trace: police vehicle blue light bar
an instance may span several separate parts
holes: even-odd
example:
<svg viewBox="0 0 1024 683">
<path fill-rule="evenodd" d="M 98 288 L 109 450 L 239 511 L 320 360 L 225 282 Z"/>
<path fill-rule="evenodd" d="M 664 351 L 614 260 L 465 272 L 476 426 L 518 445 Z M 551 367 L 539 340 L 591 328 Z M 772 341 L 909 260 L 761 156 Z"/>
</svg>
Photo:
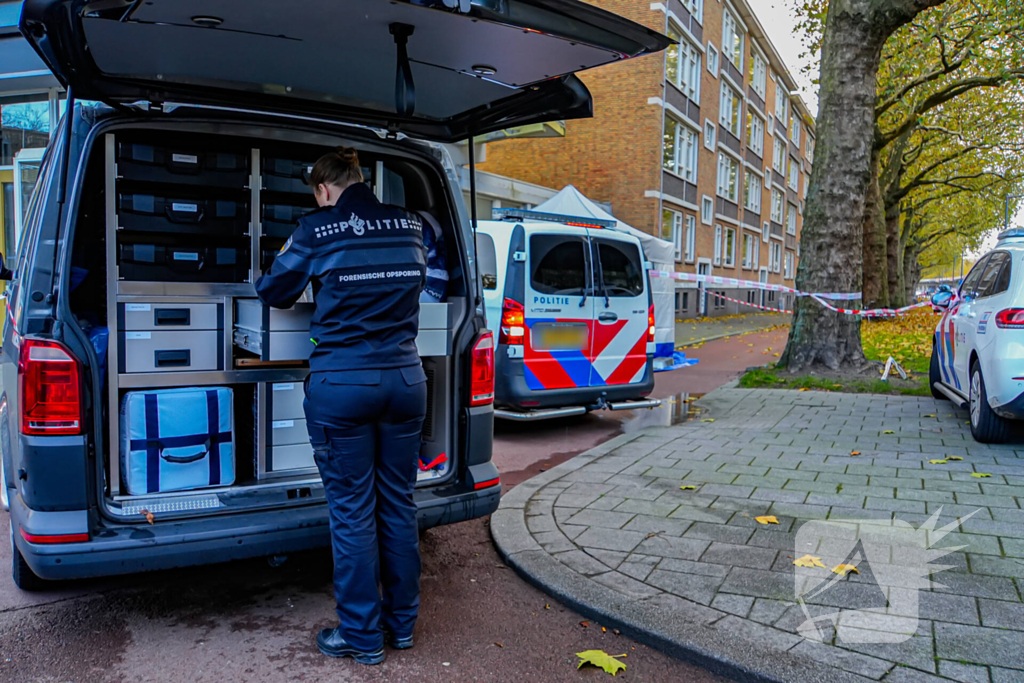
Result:
<svg viewBox="0 0 1024 683">
<path fill-rule="evenodd" d="M 613 228 L 617 227 L 617 221 L 600 219 L 587 216 L 574 216 L 510 208 L 496 208 L 491 210 L 493 220 L 518 221 L 532 221 L 551 222 L 580 227 Z"/>
<path fill-rule="evenodd" d="M 1013 229 L 1006 230 L 999 233 L 997 239 L 998 241 L 1002 241 L 1006 239 L 1015 238 L 1024 238 L 1024 228 L 1011 228 Z"/>
</svg>

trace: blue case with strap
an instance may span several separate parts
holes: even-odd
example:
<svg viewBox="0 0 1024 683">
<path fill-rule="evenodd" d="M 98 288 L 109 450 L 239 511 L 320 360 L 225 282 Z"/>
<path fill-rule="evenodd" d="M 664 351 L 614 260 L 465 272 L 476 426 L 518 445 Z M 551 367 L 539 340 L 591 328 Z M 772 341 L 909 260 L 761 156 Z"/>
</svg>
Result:
<svg viewBox="0 0 1024 683">
<path fill-rule="evenodd" d="M 235 454 L 232 389 L 223 387 L 196 387 L 189 388 L 128 392 L 122 400 L 120 425 L 122 478 L 129 495 L 142 495 L 161 492 L 178 491 L 233 484 L 235 477 Z"/>
</svg>

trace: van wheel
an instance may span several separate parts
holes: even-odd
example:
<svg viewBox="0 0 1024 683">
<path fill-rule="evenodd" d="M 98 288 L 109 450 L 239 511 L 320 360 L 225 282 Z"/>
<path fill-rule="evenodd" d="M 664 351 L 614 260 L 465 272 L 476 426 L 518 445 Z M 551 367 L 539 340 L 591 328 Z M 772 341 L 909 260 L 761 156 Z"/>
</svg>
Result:
<svg viewBox="0 0 1024 683">
<path fill-rule="evenodd" d="M 934 343 L 932 346 L 932 359 L 928 366 L 928 387 L 932 393 L 932 398 L 936 398 L 940 400 L 949 400 L 942 392 L 935 388 L 935 384 L 942 381 L 942 371 L 939 367 L 939 355 Z"/>
<path fill-rule="evenodd" d="M 13 523 L 11 523 L 12 574 L 13 580 L 16 586 L 20 589 L 27 592 L 33 592 L 43 590 L 49 587 L 49 583 L 36 575 L 28 565 L 14 542 L 13 535 Z"/>
<path fill-rule="evenodd" d="M 977 442 L 984 443 L 1001 443 L 1005 441 L 1009 432 L 1009 421 L 995 414 L 988 403 L 987 393 L 979 362 L 975 361 L 971 366 L 969 396 L 970 423 L 972 435 Z"/>
</svg>

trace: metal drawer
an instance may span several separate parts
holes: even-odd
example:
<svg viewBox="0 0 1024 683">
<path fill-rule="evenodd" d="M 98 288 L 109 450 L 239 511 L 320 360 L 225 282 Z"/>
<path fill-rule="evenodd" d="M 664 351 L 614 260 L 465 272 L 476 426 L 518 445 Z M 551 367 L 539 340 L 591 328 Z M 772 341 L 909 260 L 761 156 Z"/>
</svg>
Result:
<svg viewBox="0 0 1024 683">
<path fill-rule="evenodd" d="M 211 303 L 133 303 L 118 303 L 119 315 L 122 319 L 119 325 L 120 329 L 129 331 L 146 330 L 223 330 L 223 304 Z"/>
<path fill-rule="evenodd" d="M 306 443 L 300 444 L 275 446 L 267 449 L 267 471 L 277 473 L 284 471 L 316 468 L 312 447 L 307 439 Z"/>
<path fill-rule="evenodd" d="M 314 345 L 307 330 L 299 332 L 261 332 L 236 326 L 233 337 L 234 345 L 258 356 L 265 361 L 280 361 L 307 360 L 313 351 Z"/>
<path fill-rule="evenodd" d="M 282 420 L 304 418 L 304 386 L 300 381 L 293 383 L 276 383 L 268 385 L 270 390 L 268 394 L 270 406 L 271 420 Z"/>
<path fill-rule="evenodd" d="M 157 331 L 122 331 L 118 352 L 119 373 L 169 372 L 223 370 L 223 340 L 221 331 L 161 330 Z"/>
<path fill-rule="evenodd" d="M 314 310 L 314 304 L 308 303 L 298 303 L 290 309 L 278 309 L 263 305 L 258 299 L 240 299 L 235 301 L 236 305 L 235 325 L 249 330 L 266 331 L 291 331 L 308 333 L 310 323 Z"/>
<path fill-rule="evenodd" d="M 310 443 L 309 435 L 306 426 L 306 419 L 297 419 L 272 420 L 268 432 L 268 445 L 273 446 L 284 446 Z"/>
</svg>

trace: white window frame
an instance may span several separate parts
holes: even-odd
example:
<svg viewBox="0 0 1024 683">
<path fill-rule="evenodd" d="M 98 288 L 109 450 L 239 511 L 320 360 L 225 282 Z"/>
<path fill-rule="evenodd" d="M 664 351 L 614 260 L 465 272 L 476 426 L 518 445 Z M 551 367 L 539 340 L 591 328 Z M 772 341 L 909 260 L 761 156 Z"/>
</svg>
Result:
<svg viewBox="0 0 1024 683">
<path fill-rule="evenodd" d="M 770 240 L 770 222 L 764 221 L 762 225 L 762 241 L 767 244 Z"/>
<path fill-rule="evenodd" d="M 785 220 L 784 212 L 786 203 L 784 193 L 773 187 L 771 191 L 771 211 L 770 215 L 771 221 L 775 222 L 779 224 L 784 224 Z"/>
<path fill-rule="evenodd" d="M 790 138 L 796 145 L 798 149 L 801 147 L 802 127 L 799 116 L 793 116 L 792 119 L 790 134 Z"/>
<path fill-rule="evenodd" d="M 740 25 L 737 19 L 728 8 L 723 10 L 723 23 L 722 54 L 743 74 L 744 36 Z"/>
<path fill-rule="evenodd" d="M 690 12 L 693 17 L 695 17 L 698 23 L 703 23 L 702 18 L 703 0 L 681 0 L 682 5 Z"/>
<path fill-rule="evenodd" d="M 704 122 L 704 147 L 711 151 L 715 151 L 717 140 L 717 129 L 715 125 L 711 120 L 706 118 Z"/>
<path fill-rule="evenodd" d="M 739 175 L 740 165 L 738 161 L 730 155 L 720 150 L 719 154 L 717 180 L 717 191 L 718 195 L 734 203 L 739 204 Z"/>
<path fill-rule="evenodd" d="M 728 130 L 738 139 L 742 139 L 743 131 L 743 122 L 742 117 L 743 103 L 742 96 L 737 90 L 723 81 L 720 91 L 720 123 L 724 129 Z"/>
<path fill-rule="evenodd" d="M 781 79 L 777 79 L 775 95 L 776 99 L 775 108 L 775 118 L 781 122 L 785 122 L 787 118 L 789 99 L 789 92 L 783 85 Z"/>
<path fill-rule="evenodd" d="M 786 173 L 787 145 L 784 139 L 777 135 L 773 135 L 773 149 L 772 168 L 782 176 Z"/>
<path fill-rule="evenodd" d="M 749 167 L 744 174 L 744 208 L 760 214 L 763 189 L 762 177 L 759 174 L 751 172 Z M 751 194 L 751 183 L 757 183 L 757 189 Z M 750 201 L 752 197 L 754 201 Z"/>
<path fill-rule="evenodd" d="M 757 49 L 751 49 L 751 85 L 754 90 L 763 100 L 766 99 L 767 81 L 767 72 L 768 70 L 767 61 Z"/>
<path fill-rule="evenodd" d="M 767 165 L 764 168 L 764 172 L 763 176 L 765 184 L 765 187 L 770 187 L 772 182 L 772 173 L 771 166 Z"/>
<path fill-rule="evenodd" d="M 787 234 L 795 236 L 797 229 L 797 214 L 795 205 L 791 203 L 787 202 L 786 230 Z"/>
<path fill-rule="evenodd" d="M 696 216 L 686 214 L 684 219 L 685 223 L 685 244 L 684 259 L 686 263 L 693 263 L 695 258 L 696 244 Z"/>
<path fill-rule="evenodd" d="M 800 172 L 799 163 L 791 156 L 787 155 L 789 167 L 787 184 L 789 188 L 795 191 L 799 191 L 799 178 Z"/>
<path fill-rule="evenodd" d="M 795 256 L 793 252 L 789 250 L 786 250 L 784 264 L 784 279 L 789 280 L 793 280 L 795 273 Z"/>
<path fill-rule="evenodd" d="M 723 267 L 735 267 L 736 263 L 736 251 L 737 247 L 736 228 L 725 227 L 723 235 Z"/>
<path fill-rule="evenodd" d="M 708 42 L 706 46 L 706 57 L 707 69 L 715 78 L 719 77 L 720 66 L 719 61 L 720 57 L 719 52 L 711 42 Z"/>
<path fill-rule="evenodd" d="M 714 259 L 713 261 L 714 265 L 721 265 L 722 259 L 722 225 L 716 223 L 715 227 L 714 240 Z"/>
<path fill-rule="evenodd" d="M 662 213 L 661 238 L 665 239 L 666 226 L 665 225 L 665 214 L 670 214 L 671 226 L 671 241 L 675 249 L 675 262 L 682 262 L 682 229 L 683 215 L 681 212 L 668 208 L 663 208 Z"/>
<path fill-rule="evenodd" d="M 770 247 L 771 251 L 768 258 L 769 264 L 769 270 L 774 273 L 777 273 L 782 267 L 782 242 L 772 242 Z"/>
<path fill-rule="evenodd" d="M 814 157 L 814 153 L 815 139 L 808 134 L 807 141 L 807 146 L 805 156 L 809 162 L 813 165 Z"/>
<path fill-rule="evenodd" d="M 747 106 L 747 145 L 758 156 L 763 158 L 763 153 L 765 130 L 765 123 L 759 114 L 754 111 L 753 107 Z M 754 129 L 755 125 L 760 126 L 760 132 L 756 134 Z"/>
<path fill-rule="evenodd" d="M 755 263 L 756 259 L 755 252 L 757 248 L 757 241 L 753 234 L 744 231 L 742 238 L 742 268 L 749 270 L 756 267 Z"/>
<path fill-rule="evenodd" d="M 702 195 L 701 204 L 701 222 L 706 225 L 712 225 L 714 213 L 714 200 L 712 196 Z"/>
<path fill-rule="evenodd" d="M 667 134 L 668 122 L 672 121 L 675 125 L 674 147 L 675 153 L 671 167 L 665 164 L 665 156 L 663 150 L 663 168 L 689 182 L 696 184 L 697 178 L 697 152 L 699 145 L 699 134 L 687 124 L 671 115 L 666 110 L 665 117 L 665 125 Z"/>
<path fill-rule="evenodd" d="M 670 38 L 678 40 L 678 44 L 672 45 L 666 50 L 666 62 L 665 77 L 690 99 L 698 103 L 700 99 L 700 89 L 702 53 L 699 47 L 693 45 L 685 32 L 670 20 L 668 29 Z M 676 72 L 673 78 L 668 65 L 668 59 L 674 51 L 676 58 Z"/>
</svg>

